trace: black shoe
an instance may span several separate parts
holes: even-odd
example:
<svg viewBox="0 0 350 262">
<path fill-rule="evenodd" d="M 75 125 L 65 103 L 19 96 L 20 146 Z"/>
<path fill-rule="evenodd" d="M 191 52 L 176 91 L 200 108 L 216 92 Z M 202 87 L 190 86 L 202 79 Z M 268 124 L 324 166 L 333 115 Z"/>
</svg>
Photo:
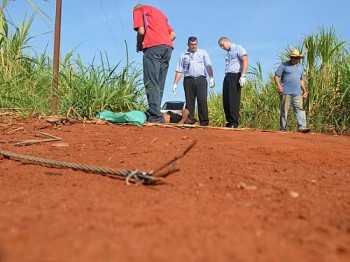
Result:
<svg viewBox="0 0 350 262">
<path fill-rule="evenodd" d="M 236 128 L 239 126 L 233 123 L 227 123 L 226 126 L 228 128 Z"/>
<path fill-rule="evenodd" d="M 196 119 L 187 119 L 185 122 L 185 124 L 193 125 L 197 122 Z"/>
<path fill-rule="evenodd" d="M 298 131 L 302 133 L 309 133 L 311 131 L 310 128 L 300 128 Z"/>
</svg>

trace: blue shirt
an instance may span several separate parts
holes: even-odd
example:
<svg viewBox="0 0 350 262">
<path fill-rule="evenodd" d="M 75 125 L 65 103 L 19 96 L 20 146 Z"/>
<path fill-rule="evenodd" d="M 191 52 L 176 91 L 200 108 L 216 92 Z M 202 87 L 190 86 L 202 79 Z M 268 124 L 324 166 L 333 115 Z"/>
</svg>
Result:
<svg viewBox="0 0 350 262">
<path fill-rule="evenodd" d="M 231 48 L 227 53 L 225 58 L 226 64 L 225 69 L 225 73 L 241 73 L 242 69 L 242 62 L 241 60 L 244 55 L 247 55 L 247 53 L 245 49 L 240 45 L 232 44 Z"/>
<path fill-rule="evenodd" d="M 212 65 L 208 54 L 205 50 L 201 49 L 197 49 L 194 53 L 187 51 L 181 54 L 176 67 L 176 71 L 184 73 L 184 77 L 189 76 L 195 77 L 202 76 L 206 76 L 207 71 L 206 69 L 208 65 Z"/>
<path fill-rule="evenodd" d="M 277 69 L 275 73 L 276 76 L 281 77 L 281 84 L 283 88 L 283 93 L 281 94 L 296 95 L 302 95 L 301 84 L 300 82 L 303 77 L 303 67 L 299 64 L 294 65 L 289 61 L 286 62 L 282 63 Z"/>
</svg>

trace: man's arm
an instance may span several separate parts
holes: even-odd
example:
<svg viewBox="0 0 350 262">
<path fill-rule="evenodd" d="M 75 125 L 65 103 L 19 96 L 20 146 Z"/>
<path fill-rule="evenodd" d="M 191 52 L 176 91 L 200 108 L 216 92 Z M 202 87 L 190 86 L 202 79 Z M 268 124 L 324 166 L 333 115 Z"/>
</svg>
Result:
<svg viewBox="0 0 350 262">
<path fill-rule="evenodd" d="M 173 83 L 177 85 L 181 78 L 183 74 L 184 73 L 180 72 L 177 71 L 175 75 L 174 82 Z"/>
<path fill-rule="evenodd" d="M 173 41 L 175 40 L 176 36 L 175 32 L 173 30 L 171 33 L 170 31 L 169 37 L 170 35 L 170 40 Z"/>
<path fill-rule="evenodd" d="M 210 78 L 213 78 L 213 70 L 211 65 L 207 65 L 206 69 L 208 74 Z"/>
<path fill-rule="evenodd" d="M 241 58 L 242 64 L 242 75 L 246 75 L 248 70 L 248 57 L 249 56 L 245 55 Z"/>
<path fill-rule="evenodd" d="M 243 87 L 244 87 L 247 81 L 246 78 L 246 76 L 248 68 L 248 57 L 246 53 L 245 55 L 241 56 L 240 61 L 241 59 L 242 66 L 241 75 L 239 81 L 240 86 Z"/>
<path fill-rule="evenodd" d="M 305 82 L 302 78 L 300 81 L 300 85 L 303 93 L 303 97 L 306 98 L 307 98 L 308 94 L 308 92 L 305 85 Z"/>
<path fill-rule="evenodd" d="M 176 94 L 177 84 L 180 80 L 182 76 L 183 73 L 181 72 L 176 71 L 176 72 L 173 84 L 173 88 L 172 88 L 174 96 Z"/>
<path fill-rule="evenodd" d="M 211 88 L 215 87 L 215 81 L 214 79 L 212 66 L 209 63 L 206 67 L 207 72 L 210 78 L 209 83 L 209 87 Z"/>
<path fill-rule="evenodd" d="M 279 93 L 283 93 L 283 88 L 281 84 L 281 77 L 280 77 L 276 75 L 274 77 L 274 81 L 277 86 L 277 92 Z"/>
<path fill-rule="evenodd" d="M 145 28 L 143 27 L 139 27 L 137 30 L 137 40 L 136 51 L 138 52 L 142 51 L 143 47 L 143 43 L 145 34 Z"/>
</svg>

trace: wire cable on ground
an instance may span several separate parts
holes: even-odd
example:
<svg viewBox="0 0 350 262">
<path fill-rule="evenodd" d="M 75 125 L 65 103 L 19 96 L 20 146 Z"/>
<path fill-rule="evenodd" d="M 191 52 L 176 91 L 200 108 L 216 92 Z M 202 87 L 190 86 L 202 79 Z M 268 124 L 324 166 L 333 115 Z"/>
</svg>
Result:
<svg viewBox="0 0 350 262">
<path fill-rule="evenodd" d="M 7 158 L 11 158 L 21 160 L 26 160 L 34 163 L 52 166 L 57 167 L 63 167 L 70 168 L 74 170 L 79 170 L 91 173 L 98 173 L 107 176 L 120 179 L 124 178 L 127 185 L 131 184 L 132 181 L 136 184 L 153 185 L 162 182 L 156 178 L 152 177 L 152 171 L 148 172 L 141 172 L 136 169 L 132 170 L 118 169 L 113 169 L 105 167 L 101 167 L 85 165 L 81 165 L 79 164 L 48 159 L 19 154 L 11 152 L 5 151 L 0 151 L 0 155 L 2 155 Z"/>
<path fill-rule="evenodd" d="M 78 170 L 90 173 L 97 173 L 106 176 L 120 179 L 124 178 L 127 185 L 130 185 L 131 183 L 147 185 L 152 185 L 161 184 L 165 182 L 160 179 L 166 177 L 171 174 L 180 170 L 180 169 L 172 165 L 176 162 L 176 161 L 183 157 L 193 148 L 197 141 L 192 141 L 189 145 L 180 155 L 176 156 L 172 159 L 158 167 L 154 171 L 142 172 L 136 169 L 131 170 L 119 169 L 113 169 L 106 167 L 99 167 L 95 166 L 85 165 L 42 158 L 19 154 L 13 152 L 5 151 L 0 150 L 0 156 L 10 159 L 21 160 L 26 160 L 33 163 L 55 167 L 61 167 L 70 168 L 74 170 Z M 164 169 L 168 166 L 167 170 Z"/>
</svg>

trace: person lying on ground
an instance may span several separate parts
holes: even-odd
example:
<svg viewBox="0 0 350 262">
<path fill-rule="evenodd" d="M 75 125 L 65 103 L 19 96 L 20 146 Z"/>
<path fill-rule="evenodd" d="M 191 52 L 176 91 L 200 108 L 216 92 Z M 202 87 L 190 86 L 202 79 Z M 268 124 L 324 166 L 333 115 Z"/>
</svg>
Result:
<svg viewBox="0 0 350 262">
<path fill-rule="evenodd" d="M 165 113 L 163 113 L 164 118 L 165 122 L 165 123 L 169 123 L 184 124 L 192 124 L 188 121 L 189 119 L 189 111 L 188 109 L 184 109 L 182 112 L 182 115 L 180 114 L 175 113 L 171 111 L 169 111 Z"/>
</svg>

